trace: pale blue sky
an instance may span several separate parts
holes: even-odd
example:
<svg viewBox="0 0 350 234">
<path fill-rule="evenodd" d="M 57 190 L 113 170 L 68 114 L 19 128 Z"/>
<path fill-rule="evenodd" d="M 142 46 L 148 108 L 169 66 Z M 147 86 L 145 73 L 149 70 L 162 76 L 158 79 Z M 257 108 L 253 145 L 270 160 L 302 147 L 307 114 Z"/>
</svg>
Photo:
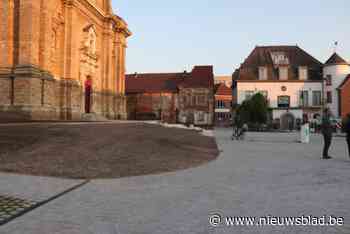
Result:
<svg viewBox="0 0 350 234">
<path fill-rule="evenodd" d="M 112 0 L 114 11 L 126 20 L 133 35 L 129 40 L 127 54 L 127 72 L 174 72 L 191 69 L 193 65 L 213 64 L 216 75 L 230 75 L 233 71 L 248 55 L 256 45 L 293 45 L 297 44 L 322 62 L 328 58 L 333 51 L 334 40 L 339 42 L 337 52 L 350 62 L 350 0 L 266 0 L 262 1 L 242 0 L 138 0 Z"/>
</svg>

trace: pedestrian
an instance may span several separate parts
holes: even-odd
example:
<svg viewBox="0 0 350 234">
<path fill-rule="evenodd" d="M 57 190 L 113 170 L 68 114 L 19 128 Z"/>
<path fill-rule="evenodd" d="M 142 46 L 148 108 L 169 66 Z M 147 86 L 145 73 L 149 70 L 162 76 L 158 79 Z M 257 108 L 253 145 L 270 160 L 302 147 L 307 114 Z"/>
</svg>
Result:
<svg viewBox="0 0 350 234">
<path fill-rule="evenodd" d="M 348 147 L 349 158 L 350 156 L 350 113 L 348 113 L 346 119 L 344 129 L 346 133 L 346 139 Z"/>
<path fill-rule="evenodd" d="M 302 125 L 300 131 L 300 142 L 303 143 L 309 143 L 310 141 L 310 127 L 308 117 L 305 113 L 303 116 L 303 120 Z"/>
<path fill-rule="evenodd" d="M 235 140 L 238 140 L 239 131 L 240 119 L 238 114 L 236 114 L 233 119 L 233 131 L 231 139 L 233 140 L 237 139 Z"/>
<path fill-rule="evenodd" d="M 333 128 L 331 122 L 331 112 L 327 107 L 324 111 L 322 120 L 321 129 L 324 138 L 324 142 L 323 155 L 322 159 L 330 159 L 333 157 L 329 156 L 328 152 L 332 142 Z"/>
<path fill-rule="evenodd" d="M 246 123 L 245 122 L 242 126 L 240 137 L 241 140 L 244 140 L 246 135 L 246 133 L 248 130 L 248 124 Z"/>
</svg>

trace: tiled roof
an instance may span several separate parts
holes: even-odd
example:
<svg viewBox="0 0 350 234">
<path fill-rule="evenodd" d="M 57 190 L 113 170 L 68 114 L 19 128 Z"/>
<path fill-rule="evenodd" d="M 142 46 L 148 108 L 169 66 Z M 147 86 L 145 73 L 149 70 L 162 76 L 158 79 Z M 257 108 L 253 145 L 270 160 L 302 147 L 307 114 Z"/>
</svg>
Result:
<svg viewBox="0 0 350 234">
<path fill-rule="evenodd" d="M 298 73 L 298 67 L 304 66 L 308 68 L 309 80 L 321 80 L 321 76 L 323 64 L 298 46 L 259 46 L 255 47 L 248 57 L 243 62 L 238 70 L 234 72 L 233 79 L 238 80 L 258 80 L 259 70 L 259 66 L 269 67 L 268 76 L 268 80 L 278 80 L 278 72 L 276 68 L 280 66 L 288 66 L 290 70 L 291 76 L 289 76 L 289 80 L 297 79 Z"/>
<path fill-rule="evenodd" d="M 214 87 L 214 83 L 213 66 L 195 66 L 190 74 L 189 78 L 184 79 L 184 81 L 181 85 L 186 88 L 212 88 Z"/>
<path fill-rule="evenodd" d="M 335 53 L 326 61 L 325 65 L 343 65 L 343 64 L 347 65 L 348 63 L 341 57 L 336 53 Z"/>
<path fill-rule="evenodd" d="M 223 83 L 219 84 L 216 84 L 215 87 L 215 95 L 232 95 L 232 89 L 228 87 Z"/>
<path fill-rule="evenodd" d="M 283 52 L 287 56 L 289 60 L 289 64 L 297 66 L 322 66 L 322 63 L 306 52 L 297 46 L 257 46 L 243 63 L 241 67 L 252 66 L 259 66 L 274 65 L 271 56 L 271 52 Z"/>
<path fill-rule="evenodd" d="M 212 88 L 214 83 L 213 78 L 213 66 L 195 66 L 191 73 L 181 72 L 183 73 L 154 73 L 132 74 L 126 75 L 126 93 L 147 93 L 170 92 L 177 92 L 178 87 L 193 88 Z"/>
<path fill-rule="evenodd" d="M 142 74 L 126 75 L 126 93 L 142 93 L 146 92 L 150 93 L 167 92 L 177 92 L 177 88 L 180 83 L 183 82 L 183 73 L 169 73 L 157 74 L 153 74 L 147 73 L 149 74 Z"/>
<path fill-rule="evenodd" d="M 338 88 L 338 89 L 342 89 L 344 85 L 348 82 L 350 82 L 350 74 L 349 74 L 340 85 Z"/>
</svg>

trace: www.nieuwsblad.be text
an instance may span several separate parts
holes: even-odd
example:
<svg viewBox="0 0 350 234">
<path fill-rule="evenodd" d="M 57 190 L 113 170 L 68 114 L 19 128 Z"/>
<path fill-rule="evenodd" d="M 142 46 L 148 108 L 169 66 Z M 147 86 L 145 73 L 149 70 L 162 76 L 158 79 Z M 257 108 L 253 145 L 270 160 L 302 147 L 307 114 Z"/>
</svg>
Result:
<svg viewBox="0 0 350 234">
<path fill-rule="evenodd" d="M 262 226 L 260 227 L 267 226 L 344 226 L 344 217 L 329 216 L 331 215 L 318 216 L 304 215 L 297 217 L 282 217 L 272 216 L 254 217 L 232 216 L 224 216 L 218 213 L 209 215 L 209 224 L 213 227 L 225 226 L 229 227 L 240 226 Z"/>
</svg>

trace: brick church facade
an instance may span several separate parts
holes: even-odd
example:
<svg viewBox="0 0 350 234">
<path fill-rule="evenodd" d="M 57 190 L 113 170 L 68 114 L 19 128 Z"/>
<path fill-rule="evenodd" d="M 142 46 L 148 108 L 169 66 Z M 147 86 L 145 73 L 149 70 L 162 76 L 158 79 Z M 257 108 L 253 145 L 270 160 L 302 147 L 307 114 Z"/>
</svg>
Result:
<svg viewBox="0 0 350 234">
<path fill-rule="evenodd" d="M 0 120 L 81 120 L 86 112 L 112 119 L 122 119 L 126 117 L 125 78 L 125 62 L 126 40 L 131 34 L 125 21 L 121 18 L 113 14 L 110 0 L 47 0 L 43 1 L 21 0 L 2 0 L 0 6 Z"/>
</svg>

